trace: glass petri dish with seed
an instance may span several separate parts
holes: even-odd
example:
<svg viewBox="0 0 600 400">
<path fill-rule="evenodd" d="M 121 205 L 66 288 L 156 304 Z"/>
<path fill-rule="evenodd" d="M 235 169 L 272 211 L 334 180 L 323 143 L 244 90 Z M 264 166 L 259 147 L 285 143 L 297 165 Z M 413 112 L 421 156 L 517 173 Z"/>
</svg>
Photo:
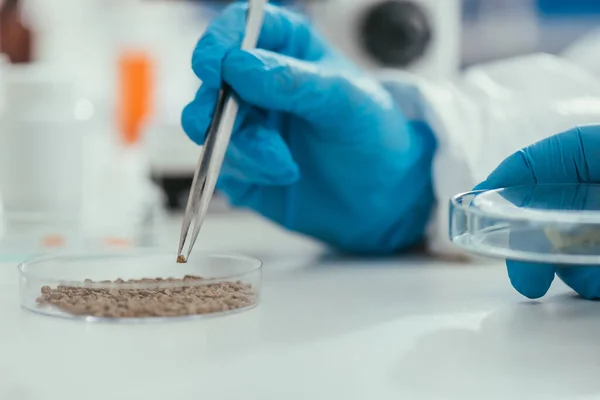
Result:
<svg viewBox="0 0 600 400">
<path fill-rule="evenodd" d="M 474 191 L 457 195 L 450 200 L 450 215 L 449 226 L 450 238 L 454 244 L 468 252 L 488 257 L 516 260 L 537 263 L 549 263 L 572 267 L 600 265 L 600 184 L 535 184 L 488 190 Z"/>
<path fill-rule="evenodd" d="M 262 273 L 262 264 L 260 260 L 244 256 L 224 254 L 193 254 L 186 263 L 178 263 L 173 253 L 145 250 L 137 250 L 126 252 L 87 254 L 52 255 L 33 258 L 19 264 L 20 294 L 21 307 L 32 312 L 49 316 L 92 321 L 119 322 L 147 322 L 208 317 L 239 312 L 256 307 L 260 300 Z"/>
</svg>

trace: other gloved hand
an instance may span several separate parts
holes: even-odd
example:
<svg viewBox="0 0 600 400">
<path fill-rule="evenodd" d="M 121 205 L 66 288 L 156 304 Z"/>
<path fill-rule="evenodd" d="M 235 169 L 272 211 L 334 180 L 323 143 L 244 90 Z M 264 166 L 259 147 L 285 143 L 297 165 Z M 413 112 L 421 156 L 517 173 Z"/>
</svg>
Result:
<svg viewBox="0 0 600 400">
<path fill-rule="evenodd" d="M 192 68 L 202 82 L 195 98 L 183 111 L 182 124 L 188 136 L 201 145 L 215 105 L 222 79 L 232 88 L 240 102 L 240 110 L 217 188 L 224 192 L 234 206 L 250 208 L 291 230 L 314 237 L 345 251 L 376 254 L 393 252 L 414 244 L 421 239 L 434 200 L 431 179 L 431 167 L 435 141 L 429 128 L 422 123 L 407 121 L 389 94 L 381 85 L 337 54 L 315 33 L 304 18 L 276 6 L 267 6 L 257 50 L 239 51 L 243 35 L 247 6 L 238 3 L 230 6 L 210 24 L 193 53 Z"/>
<path fill-rule="evenodd" d="M 484 190 L 524 185 L 553 184 L 600 183 L 600 124 L 576 128 L 545 139 L 513 154 L 503 161 L 487 179 L 475 188 Z M 555 274 L 584 298 L 595 299 L 600 297 L 600 267 L 568 267 L 557 265 L 524 263 L 509 260 L 506 262 L 510 280 L 515 289 L 525 296 L 531 298 L 539 298 L 546 294 L 554 278 Z M 585 201 L 585 193 L 577 193 L 576 197 L 554 196 L 555 201 L 561 201 L 560 208 L 575 209 L 585 209 L 592 206 Z M 548 202 L 548 197 L 543 193 L 545 188 L 541 187 L 529 196 L 529 206 L 542 206 L 544 201 Z M 560 205 L 552 203 L 552 208 Z"/>
</svg>

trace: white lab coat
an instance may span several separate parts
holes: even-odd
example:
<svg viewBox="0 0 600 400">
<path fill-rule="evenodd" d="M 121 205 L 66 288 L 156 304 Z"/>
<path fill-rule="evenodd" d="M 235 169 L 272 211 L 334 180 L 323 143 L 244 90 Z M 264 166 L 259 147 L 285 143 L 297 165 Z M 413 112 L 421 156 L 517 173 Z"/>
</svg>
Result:
<svg viewBox="0 0 600 400">
<path fill-rule="evenodd" d="M 447 81 L 426 81 L 405 73 L 383 71 L 381 78 L 409 118 L 422 119 L 428 122 L 437 136 L 438 148 L 433 164 L 434 186 L 437 202 L 427 233 L 430 252 L 445 256 L 465 255 L 452 245 L 448 236 L 448 200 L 453 195 L 470 190 L 478 183 L 486 178 L 503 159 L 521 148 L 557 133 L 582 124 L 600 123 L 600 31 L 586 38 L 561 55 L 534 54 L 473 66 L 456 79 Z"/>
</svg>

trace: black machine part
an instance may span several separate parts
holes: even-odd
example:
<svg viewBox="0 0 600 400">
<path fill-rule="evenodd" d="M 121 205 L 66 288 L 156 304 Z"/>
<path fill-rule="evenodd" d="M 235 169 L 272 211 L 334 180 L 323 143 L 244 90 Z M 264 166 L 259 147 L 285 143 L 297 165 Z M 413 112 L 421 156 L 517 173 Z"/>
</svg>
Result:
<svg viewBox="0 0 600 400">
<path fill-rule="evenodd" d="M 404 0 L 386 0 L 374 4 L 367 8 L 360 22 L 359 33 L 362 45 L 370 57 L 387 67 L 405 68 L 411 65 L 424 55 L 431 43 L 433 35 L 432 28 L 429 17 L 423 7 L 414 1 Z"/>
</svg>

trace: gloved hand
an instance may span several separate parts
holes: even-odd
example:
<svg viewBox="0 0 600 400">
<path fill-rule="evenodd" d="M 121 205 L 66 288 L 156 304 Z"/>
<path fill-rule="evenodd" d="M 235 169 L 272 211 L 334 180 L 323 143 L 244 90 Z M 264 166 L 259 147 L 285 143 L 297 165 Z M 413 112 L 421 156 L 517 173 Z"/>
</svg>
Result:
<svg viewBox="0 0 600 400">
<path fill-rule="evenodd" d="M 250 208 L 289 229 L 319 239 L 344 251 L 375 254 L 389 253 L 412 245 L 421 239 L 434 200 L 431 178 L 431 165 L 436 141 L 426 124 L 406 120 L 388 92 L 377 82 L 334 52 L 313 30 L 304 18 L 276 6 L 268 5 L 257 49 L 248 52 L 239 50 L 243 35 L 247 6 L 238 3 L 230 6 L 210 24 L 193 53 L 192 68 L 202 82 L 195 98 L 183 111 L 182 125 L 189 137 L 199 144 L 203 143 L 222 79 L 232 88 L 240 102 L 240 110 L 217 188 L 225 194 L 234 206 Z"/>
<path fill-rule="evenodd" d="M 600 124 L 576 128 L 545 139 L 513 154 L 502 162 L 490 176 L 475 188 L 484 190 L 525 185 L 571 183 L 600 183 Z M 556 275 L 584 298 L 595 299 L 600 297 L 600 268 L 579 266 L 575 267 L 566 267 L 558 265 L 524 263 L 509 260 L 506 262 L 510 280 L 515 289 L 525 296 L 531 298 L 538 298 L 545 295 Z M 568 209 L 585 209 L 591 204 L 586 204 L 584 193 L 578 193 L 575 197 L 555 196 L 556 201 L 561 201 L 560 207 Z M 539 206 L 548 201 L 543 188 L 529 195 L 528 206 Z M 552 203 L 552 208 L 560 205 Z"/>
</svg>

